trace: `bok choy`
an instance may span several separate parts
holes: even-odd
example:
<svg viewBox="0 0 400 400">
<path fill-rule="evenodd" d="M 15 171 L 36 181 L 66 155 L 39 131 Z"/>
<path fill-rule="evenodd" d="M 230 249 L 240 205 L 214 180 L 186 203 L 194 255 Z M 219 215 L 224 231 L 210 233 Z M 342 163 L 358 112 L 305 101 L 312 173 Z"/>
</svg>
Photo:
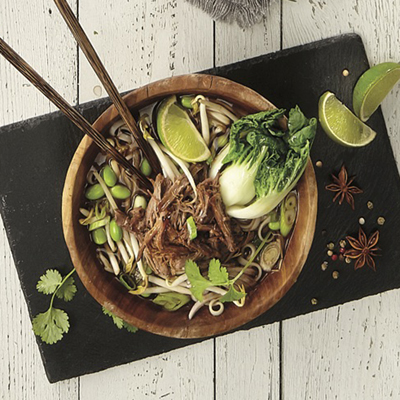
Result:
<svg viewBox="0 0 400 400">
<path fill-rule="evenodd" d="M 246 116 L 234 122 L 231 127 L 229 151 L 221 163 L 227 166 L 223 171 L 220 178 L 220 191 L 229 216 L 242 219 L 253 219 L 266 214 L 275 208 L 279 204 L 295 185 L 304 172 L 316 132 L 317 122 L 315 118 L 307 119 L 297 106 L 289 111 L 288 128 L 285 132 L 279 124 L 279 119 L 283 117 L 285 110 L 281 109 L 270 110 Z"/>
</svg>

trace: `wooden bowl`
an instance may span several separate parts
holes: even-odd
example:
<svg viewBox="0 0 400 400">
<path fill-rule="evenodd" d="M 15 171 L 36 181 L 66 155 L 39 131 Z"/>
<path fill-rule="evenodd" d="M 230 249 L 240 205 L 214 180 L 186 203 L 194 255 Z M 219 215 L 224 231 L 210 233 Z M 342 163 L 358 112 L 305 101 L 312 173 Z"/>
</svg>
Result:
<svg viewBox="0 0 400 400">
<path fill-rule="evenodd" d="M 184 307 L 175 312 L 168 312 L 150 301 L 132 295 L 109 273 L 104 270 L 95 256 L 95 246 L 91 241 L 86 227 L 79 224 L 79 209 L 85 202 L 83 190 L 86 182 L 86 175 L 99 150 L 87 135 L 77 149 L 68 171 L 64 188 L 62 206 L 63 230 L 72 261 L 81 280 L 92 296 L 102 305 L 130 324 L 155 334 L 179 338 L 195 338 L 206 337 L 227 332 L 248 322 L 266 311 L 281 299 L 295 282 L 306 260 L 314 236 L 317 208 L 317 187 L 313 167 L 309 160 L 304 174 L 297 186 L 299 207 L 296 224 L 284 258 L 280 272 L 271 275 L 264 279 L 248 294 L 244 307 L 239 308 L 232 304 L 227 305 L 223 314 L 218 317 L 211 316 L 207 306 L 200 310 L 192 320 L 188 320 L 188 306 Z M 251 113 L 276 107 L 253 90 L 221 77 L 194 74 L 174 77 L 158 81 L 131 92 L 124 97 L 129 109 L 139 109 L 171 94 L 202 94 L 222 98 L 239 106 Z M 109 128 L 120 117 L 112 105 L 94 122 L 94 128 L 103 133 L 107 133 Z"/>
</svg>

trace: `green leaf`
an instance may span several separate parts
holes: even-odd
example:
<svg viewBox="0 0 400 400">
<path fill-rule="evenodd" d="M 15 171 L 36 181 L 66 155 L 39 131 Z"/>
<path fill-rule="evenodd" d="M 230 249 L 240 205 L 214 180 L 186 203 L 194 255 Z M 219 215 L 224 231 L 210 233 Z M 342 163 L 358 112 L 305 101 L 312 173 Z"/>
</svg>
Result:
<svg viewBox="0 0 400 400">
<path fill-rule="evenodd" d="M 189 302 L 191 298 L 188 295 L 180 293 L 172 292 L 168 292 L 170 293 L 162 293 L 158 294 L 156 298 L 154 298 L 153 302 L 158 305 L 162 306 L 164 308 L 169 311 L 175 311 L 177 310 Z"/>
<path fill-rule="evenodd" d="M 246 294 L 247 293 L 238 291 L 231 285 L 229 288 L 228 292 L 219 299 L 220 303 L 237 301 L 239 300 L 246 296 Z"/>
<path fill-rule="evenodd" d="M 125 328 L 126 329 L 130 332 L 133 333 L 137 332 L 138 328 L 134 326 L 129 324 L 126 322 L 121 318 L 117 316 L 110 311 L 108 310 L 104 307 L 102 307 L 103 313 L 108 316 L 111 317 L 114 323 L 117 327 L 119 329 Z"/>
<path fill-rule="evenodd" d="M 68 315 L 62 310 L 54 308 L 50 308 L 47 312 L 38 314 L 32 321 L 33 329 L 34 333 L 41 338 L 42 341 L 48 344 L 53 344 L 57 342 L 62 339 L 64 333 L 67 333 L 70 327 Z"/>
<path fill-rule="evenodd" d="M 59 287 L 56 293 L 56 295 L 58 298 L 63 300 L 67 302 L 72 300 L 77 290 L 76 286 L 75 286 L 73 277 L 71 276 Z"/>
<path fill-rule="evenodd" d="M 225 285 L 229 284 L 229 276 L 226 268 L 221 266 L 221 265 L 220 261 L 216 259 L 212 259 L 209 264 L 209 268 L 208 275 L 209 279 L 213 285 Z"/>
<path fill-rule="evenodd" d="M 136 333 L 138 330 L 138 328 L 134 326 L 127 323 L 128 322 L 123 321 L 123 325 L 126 330 L 131 333 Z"/>
<path fill-rule="evenodd" d="M 190 289 L 194 297 L 199 301 L 203 301 L 203 293 L 208 287 L 212 286 L 212 283 L 202 276 L 199 268 L 195 262 L 191 260 L 187 260 L 185 264 L 185 271 L 188 277 L 188 279 L 191 285 Z"/>
<path fill-rule="evenodd" d="M 60 273 L 56 270 L 47 270 L 45 274 L 41 276 L 38 282 L 36 287 L 38 291 L 47 295 L 50 294 L 54 293 L 55 291 L 62 281 L 62 277 Z"/>
<path fill-rule="evenodd" d="M 195 240 L 193 239 L 197 238 L 197 227 L 195 222 L 192 216 L 188 218 L 186 222 L 187 222 L 187 226 L 189 234 L 189 239 L 191 240 Z"/>
</svg>

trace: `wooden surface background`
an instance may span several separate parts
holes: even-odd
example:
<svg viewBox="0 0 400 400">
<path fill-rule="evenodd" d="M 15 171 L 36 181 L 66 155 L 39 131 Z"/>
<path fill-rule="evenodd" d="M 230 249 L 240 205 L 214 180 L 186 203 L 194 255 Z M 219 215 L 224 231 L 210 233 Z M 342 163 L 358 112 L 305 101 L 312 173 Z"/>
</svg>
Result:
<svg viewBox="0 0 400 400">
<path fill-rule="evenodd" d="M 204 343 L 95 374 L 52 385 L 46 379 L 3 226 L 0 222 L 0 399 L 82 400 L 119 398 L 140 400 L 145 398 L 156 399 L 376 399 L 400 399 L 400 289 L 272 325 L 209 340 Z M 299 0 L 292 2 L 285 0 L 271 0 L 267 18 L 257 26 L 246 30 L 222 23 L 215 23 L 206 15 L 181 0 L 117 0 L 69 0 L 121 91 L 164 77 L 209 68 L 342 33 L 355 32 L 362 36 L 371 63 L 400 60 L 400 0 Z M 24 57 L 73 104 L 103 97 L 104 91 L 74 42 L 51 0 L 2 0 L 0 4 L 0 35 Z M 55 110 L 48 102 L 1 58 L 0 63 L 0 126 Z M 383 111 L 396 156 L 400 161 L 400 95 L 398 86 L 383 103 Z"/>
</svg>

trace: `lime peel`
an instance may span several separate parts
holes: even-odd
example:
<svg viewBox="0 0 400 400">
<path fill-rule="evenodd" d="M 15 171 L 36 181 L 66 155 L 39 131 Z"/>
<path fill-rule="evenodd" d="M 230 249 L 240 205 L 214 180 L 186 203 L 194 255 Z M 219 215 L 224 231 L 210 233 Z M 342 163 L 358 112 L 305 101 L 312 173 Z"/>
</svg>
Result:
<svg viewBox="0 0 400 400">
<path fill-rule="evenodd" d="M 364 122 L 368 120 L 369 118 L 376 110 L 390 91 L 400 79 L 400 64 L 392 62 L 387 62 L 376 65 L 364 72 L 357 82 L 353 94 L 353 108 L 357 116 Z"/>
<path fill-rule="evenodd" d="M 334 141 L 344 146 L 351 147 L 362 147 L 372 142 L 376 136 L 376 132 L 375 132 L 358 118 L 343 104 L 338 100 L 332 92 L 327 91 L 320 97 L 319 104 L 319 120 L 324 131 Z"/>
<path fill-rule="evenodd" d="M 177 157 L 188 162 L 200 162 L 205 161 L 212 155 L 203 138 L 185 110 L 179 106 L 175 94 L 163 100 L 158 110 L 157 119 L 157 130 L 161 141 L 166 148 Z"/>
</svg>

